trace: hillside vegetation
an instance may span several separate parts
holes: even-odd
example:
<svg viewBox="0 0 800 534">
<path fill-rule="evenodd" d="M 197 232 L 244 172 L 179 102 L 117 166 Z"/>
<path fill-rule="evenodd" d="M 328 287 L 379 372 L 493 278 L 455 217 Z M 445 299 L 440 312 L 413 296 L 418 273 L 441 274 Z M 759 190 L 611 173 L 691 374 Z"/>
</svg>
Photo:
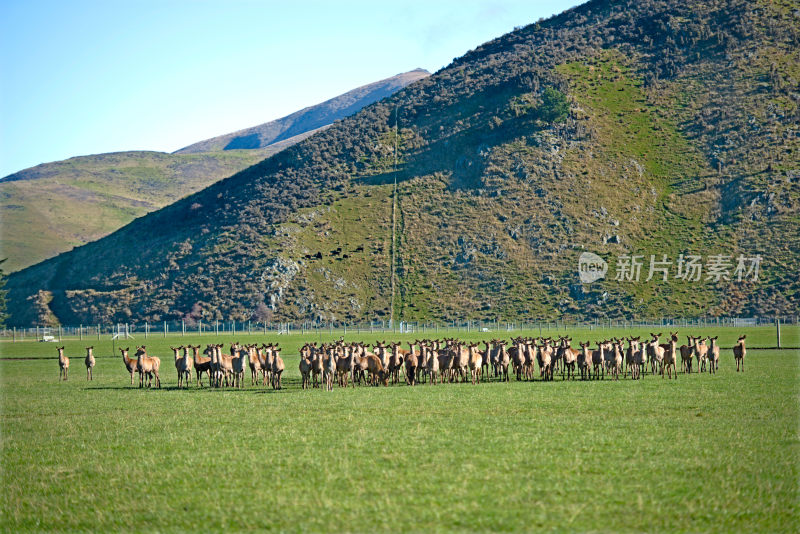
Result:
<svg viewBox="0 0 800 534">
<path fill-rule="evenodd" d="M 265 303 L 278 319 L 462 318 L 523 316 L 533 318 L 641 317 L 790 313 L 797 309 L 800 206 L 798 159 L 798 7 L 795 2 L 687 1 L 591 2 L 486 43 L 433 75 L 234 176 L 141 219 L 106 238 L 16 274 L 9 279 L 12 320 L 29 325 L 50 312 L 65 323 L 172 318 L 249 318 Z M 729 255 L 733 263 L 727 277 L 691 281 L 658 276 L 646 282 L 649 256 L 675 261 L 682 255 Z M 580 283 L 577 266 L 581 252 L 596 252 L 610 264 L 609 277 L 591 284 Z M 641 255 L 645 261 L 640 282 L 612 279 L 615 261 L 625 255 Z M 738 280 L 733 272 L 738 254 L 762 257 L 759 276 Z M 136 258 L 126 244 L 138 240 Z M 393 217 L 393 185 L 399 183 Z"/>
</svg>

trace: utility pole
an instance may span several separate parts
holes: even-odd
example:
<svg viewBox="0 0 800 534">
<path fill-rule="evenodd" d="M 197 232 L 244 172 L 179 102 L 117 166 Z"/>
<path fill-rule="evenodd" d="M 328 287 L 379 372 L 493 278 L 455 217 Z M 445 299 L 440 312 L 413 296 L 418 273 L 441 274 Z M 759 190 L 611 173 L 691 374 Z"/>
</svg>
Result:
<svg viewBox="0 0 800 534">
<path fill-rule="evenodd" d="M 396 288 L 395 283 L 396 259 L 396 220 L 397 198 L 397 162 L 398 132 L 398 110 L 396 106 L 395 110 L 394 141 L 394 184 L 392 210 L 392 231 L 391 254 L 391 288 L 390 311 L 390 320 L 394 326 L 394 305 Z"/>
</svg>

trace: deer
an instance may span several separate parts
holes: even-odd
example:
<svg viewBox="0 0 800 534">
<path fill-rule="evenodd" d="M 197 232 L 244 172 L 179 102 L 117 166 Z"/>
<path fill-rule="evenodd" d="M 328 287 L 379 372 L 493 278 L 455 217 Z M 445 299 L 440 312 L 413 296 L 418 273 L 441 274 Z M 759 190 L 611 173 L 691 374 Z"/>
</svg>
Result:
<svg viewBox="0 0 800 534">
<path fill-rule="evenodd" d="M 308 343 L 301 348 L 300 353 L 299 369 L 301 376 L 301 385 L 302 389 L 306 389 L 310 387 L 312 365 L 311 358 L 311 353 Z"/>
<path fill-rule="evenodd" d="M 593 351 L 591 360 L 592 364 L 592 370 L 595 379 L 604 379 L 605 371 L 604 367 L 606 358 L 605 349 L 606 345 L 605 342 L 597 341 L 598 349 Z"/>
<path fill-rule="evenodd" d="M 405 355 L 404 360 L 406 380 L 407 384 L 411 386 L 415 385 L 417 378 L 417 371 L 419 364 L 419 359 L 417 354 L 413 350 L 413 344 L 412 346 L 412 350 Z"/>
<path fill-rule="evenodd" d="M 271 347 L 273 356 L 272 360 L 272 381 L 273 389 L 279 390 L 282 389 L 282 374 L 285 368 L 284 363 L 280 355 L 281 349 L 278 345 L 274 345 Z"/>
<path fill-rule="evenodd" d="M 257 349 L 256 345 L 247 345 L 248 353 L 248 362 L 251 374 L 251 386 L 255 386 L 258 380 L 258 377 L 262 370 L 259 358 L 258 359 Z"/>
<path fill-rule="evenodd" d="M 677 379 L 677 370 L 676 366 L 677 358 L 677 345 L 678 339 L 677 332 L 674 333 L 670 332 L 670 341 L 665 345 L 660 345 L 659 348 L 663 349 L 663 363 L 661 367 L 661 375 L 663 380 L 666 368 L 667 377 L 672 379 L 672 372 L 674 372 L 674 378 Z"/>
<path fill-rule="evenodd" d="M 202 382 L 201 377 L 204 372 L 209 376 L 209 387 L 211 384 L 211 358 L 209 357 L 200 355 L 200 345 L 194 346 L 190 345 L 189 348 L 191 348 L 193 352 L 193 362 L 196 375 L 197 386 L 202 388 Z"/>
<path fill-rule="evenodd" d="M 192 369 L 194 364 L 193 357 L 189 355 L 189 350 L 193 348 L 190 346 L 182 346 L 183 354 L 179 361 L 180 365 L 178 371 L 179 376 L 178 385 L 179 389 L 181 387 L 181 383 L 183 383 L 184 387 L 188 389 L 192 376 Z"/>
<path fill-rule="evenodd" d="M 719 361 L 720 347 L 716 343 L 718 336 L 709 337 L 710 345 L 708 353 L 709 365 L 709 374 L 715 374 L 718 369 Z"/>
<path fill-rule="evenodd" d="M 430 385 L 436 385 L 440 367 L 440 361 L 438 351 L 431 346 L 427 346 L 421 346 L 421 350 L 427 354 L 427 367 L 426 371 L 430 378 Z"/>
<path fill-rule="evenodd" d="M 744 372 L 744 360 L 746 353 L 745 341 L 746 335 L 743 335 L 738 338 L 737 344 L 733 348 L 733 352 L 736 363 L 737 368 L 737 372 L 739 372 L 740 365 L 741 363 L 741 372 Z"/>
<path fill-rule="evenodd" d="M 370 375 L 370 380 L 371 384 L 377 386 L 381 382 L 384 386 L 388 386 L 388 374 L 383 366 L 380 358 L 374 354 L 368 352 L 367 356 L 368 364 L 368 371 Z"/>
<path fill-rule="evenodd" d="M 124 349 L 122 348 L 118 349 L 121 351 L 123 362 L 125 365 L 127 370 L 130 374 L 130 384 L 133 385 L 133 379 L 134 375 L 138 370 L 137 363 L 137 359 L 128 357 L 129 351 L 129 347 Z"/>
<path fill-rule="evenodd" d="M 656 365 L 659 369 L 659 373 L 663 371 L 663 362 L 665 349 L 665 345 L 660 345 L 658 341 L 662 333 L 657 334 L 651 333 L 651 339 L 647 344 L 647 353 L 650 360 L 652 374 L 656 375 Z"/>
<path fill-rule="evenodd" d="M 338 381 L 341 388 L 342 387 L 347 388 L 348 384 L 348 377 L 353 375 L 354 367 L 354 351 L 352 347 L 346 346 L 337 348 L 341 349 L 342 356 L 337 359 L 336 364 L 337 373 L 339 377 Z M 352 382 L 352 387 L 355 388 L 355 378 Z"/>
<path fill-rule="evenodd" d="M 483 353 L 478 348 L 479 344 L 475 343 L 470 343 L 467 348 L 468 356 L 468 366 L 470 373 L 471 380 L 473 385 L 480 382 L 480 376 L 482 369 L 482 364 L 484 357 Z"/>
<path fill-rule="evenodd" d="M 616 380 L 619 380 L 619 376 L 622 369 L 624 358 L 623 341 L 617 338 L 615 338 L 612 343 L 612 348 L 611 371 Z"/>
<path fill-rule="evenodd" d="M 682 363 L 682 371 L 687 374 L 692 374 L 692 367 L 694 351 L 694 344 L 693 337 L 687 335 L 687 345 L 681 345 L 679 349 L 680 351 Z"/>
<path fill-rule="evenodd" d="M 65 347 L 63 346 L 57 349 L 58 353 L 59 367 L 59 380 L 67 380 L 68 376 L 69 364 L 69 358 L 64 355 L 64 351 Z"/>
<path fill-rule="evenodd" d="M 550 338 L 544 340 L 543 346 L 539 348 L 540 362 L 540 373 L 542 376 L 544 381 L 553 381 L 553 357 L 554 351 L 551 345 L 552 341 Z"/>
<path fill-rule="evenodd" d="M 359 384 L 367 382 L 366 375 L 368 368 L 368 362 L 366 356 L 367 352 L 365 345 L 361 343 L 356 343 L 353 348 L 353 380 Z"/>
<path fill-rule="evenodd" d="M 311 363 L 312 367 L 311 371 L 312 375 L 312 387 L 319 387 L 319 382 L 323 372 L 323 358 L 325 357 L 327 346 L 323 345 L 317 349 L 314 343 L 308 348 L 311 352 Z"/>
<path fill-rule="evenodd" d="M 565 380 L 565 370 L 566 372 L 566 379 L 570 379 L 570 374 L 573 381 L 575 378 L 575 368 L 578 357 L 579 351 L 571 347 L 571 337 L 563 337 L 561 340 L 561 346 L 559 350 L 560 354 L 560 358 L 563 363 L 562 370 L 562 380 Z"/>
<path fill-rule="evenodd" d="M 698 372 L 705 372 L 706 368 L 707 361 L 708 355 L 708 347 L 705 339 L 698 337 L 694 339 L 694 344 L 695 354 L 697 358 L 698 362 Z"/>
<path fill-rule="evenodd" d="M 593 355 L 589 342 L 579 342 L 582 350 L 578 355 L 577 361 L 577 365 L 581 375 L 582 380 L 591 379 L 591 367 Z"/>
<path fill-rule="evenodd" d="M 95 358 L 93 354 L 93 346 L 86 348 L 87 353 L 85 359 L 85 363 L 87 370 L 87 381 L 93 380 L 93 369 L 95 365 Z"/>
<path fill-rule="evenodd" d="M 509 362 L 509 357 L 505 341 L 502 340 L 497 342 L 496 349 L 498 351 L 496 360 L 500 373 L 501 377 L 501 381 L 509 382 L 509 374 L 508 370 Z"/>
<path fill-rule="evenodd" d="M 511 361 L 512 368 L 518 381 L 522 381 L 522 375 L 526 366 L 526 351 L 524 350 L 522 338 L 516 338 L 512 340 L 513 345 L 507 350 Z"/>
<path fill-rule="evenodd" d="M 392 350 L 389 360 L 389 372 L 392 378 L 392 383 L 395 384 L 399 382 L 399 374 L 404 365 L 404 360 L 408 352 L 404 349 L 400 348 L 400 344 L 392 342 L 390 345 Z"/>
<path fill-rule="evenodd" d="M 232 384 L 234 388 L 243 389 L 244 375 L 247 360 L 249 362 L 249 348 L 238 346 L 236 348 L 232 347 L 232 357 L 231 361 L 232 367 Z"/>
<path fill-rule="evenodd" d="M 160 365 L 160 358 L 147 356 L 145 346 L 137 347 L 136 355 L 137 357 L 137 367 L 139 371 L 140 379 L 139 388 L 144 387 L 144 376 L 148 375 L 148 388 L 152 387 L 152 379 L 154 374 L 156 381 L 156 385 L 160 390 L 161 386 L 159 373 Z"/>
<path fill-rule="evenodd" d="M 337 366 L 334 350 L 324 350 L 321 352 L 322 372 L 322 376 L 323 388 L 327 391 L 332 391 L 334 378 L 336 374 Z M 324 344 L 323 347 L 327 348 Z"/>
<path fill-rule="evenodd" d="M 181 388 L 185 378 L 186 381 L 186 386 L 188 389 L 188 382 L 191 377 L 191 365 L 188 361 L 188 347 L 183 346 L 175 347 L 170 346 L 170 348 L 173 352 L 174 363 L 178 376 L 178 388 Z M 183 351 L 183 356 L 179 355 L 181 351 Z"/>
</svg>

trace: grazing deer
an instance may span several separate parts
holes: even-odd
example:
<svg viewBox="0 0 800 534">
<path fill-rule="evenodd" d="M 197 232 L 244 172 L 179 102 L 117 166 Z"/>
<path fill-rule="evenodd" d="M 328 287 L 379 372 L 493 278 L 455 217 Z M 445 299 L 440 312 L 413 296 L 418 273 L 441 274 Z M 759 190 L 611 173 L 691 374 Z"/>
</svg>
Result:
<svg viewBox="0 0 800 534">
<path fill-rule="evenodd" d="M 744 372 L 744 360 L 746 353 L 745 341 L 746 335 L 743 335 L 738 338 L 737 344 L 733 348 L 734 357 L 736 362 L 737 372 L 739 372 L 740 365 L 741 363 L 741 371 Z"/>
<path fill-rule="evenodd" d="M 133 379 L 134 375 L 138 370 L 137 359 L 128 357 L 129 351 L 129 347 L 124 349 L 120 348 L 119 350 L 121 351 L 123 362 L 125 365 L 127 370 L 130 374 L 130 384 L 133 385 Z"/>
<path fill-rule="evenodd" d="M 155 376 L 157 387 L 161 387 L 159 372 L 160 366 L 160 358 L 147 356 L 145 346 L 137 347 L 136 355 L 137 357 L 137 367 L 139 371 L 140 379 L 139 388 L 144 387 L 144 379 L 145 373 L 149 378 L 147 388 L 152 387 L 152 381 L 153 375 Z"/>
<path fill-rule="evenodd" d="M 372 385 L 377 386 L 381 383 L 385 386 L 388 386 L 388 373 L 383 366 L 380 358 L 374 354 L 371 353 L 367 354 L 368 364 L 368 371 L 370 375 L 370 381 Z"/>
<path fill-rule="evenodd" d="M 93 354 L 93 346 L 89 347 L 86 347 L 87 353 L 85 359 L 85 363 L 87 370 L 87 381 L 93 380 L 93 369 L 95 365 L 95 358 Z"/>
<path fill-rule="evenodd" d="M 63 346 L 57 349 L 58 353 L 59 365 L 59 380 L 67 380 L 68 376 L 69 364 L 69 358 L 64 355 L 64 351 L 65 347 Z"/>
</svg>

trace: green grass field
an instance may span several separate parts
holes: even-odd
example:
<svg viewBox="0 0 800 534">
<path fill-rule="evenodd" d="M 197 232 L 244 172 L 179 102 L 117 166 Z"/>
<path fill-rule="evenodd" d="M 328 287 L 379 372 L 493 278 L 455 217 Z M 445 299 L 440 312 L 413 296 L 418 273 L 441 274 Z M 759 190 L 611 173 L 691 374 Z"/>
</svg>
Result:
<svg viewBox="0 0 800 534">
<path fill-rule="evenodd" d="M 71 361 L 70 380 L 59 383 L 54 343 L 1 343 L 3 492 L 0 496 L 0 527 L 9 532 L 53 530 L 113 531 L 260 530 L 368 531 L 475 530 L 763 532 L 795 532 L 800 528 L 799 495 L 800 352 L 749 349 L 746 374 L 736 373 L 730 349 L 722 349 L 720 372 L 715 376 L 694 374 L 669 381 L 647 375 L 642 381 L 525 382 L 407 386 L 301 391 L 296 350 L 301 336 L 252 336 L 252 341 L 281 340 L 287 366 L 286 389 L 278 392 L 251 386 L 242 391 L 198 389 L 179 390 L 167 344 L 212 342 L 213 336 L 148 339 L 149 352 L 162 357 L 163 390 L 142 391 L 132 386 L 119 357 L 110 358 L 110 341 L 65 341 Z M 750 346 L 774 346 L 773 328 L 718 329 L 723 347 L 729 347 L 740 332 L 747 332 Z M 98 357 L 94 381 L 87 384 L 81 347 L 94 343 Z M 573 339 L 597 339 L 618 333 L 573 331 Z M 784 328 L 783 345 L 798 345 L 798 330 Z M 352 339 L 397 339 L 402 336 L 360 334 Z"/>
</svg>

